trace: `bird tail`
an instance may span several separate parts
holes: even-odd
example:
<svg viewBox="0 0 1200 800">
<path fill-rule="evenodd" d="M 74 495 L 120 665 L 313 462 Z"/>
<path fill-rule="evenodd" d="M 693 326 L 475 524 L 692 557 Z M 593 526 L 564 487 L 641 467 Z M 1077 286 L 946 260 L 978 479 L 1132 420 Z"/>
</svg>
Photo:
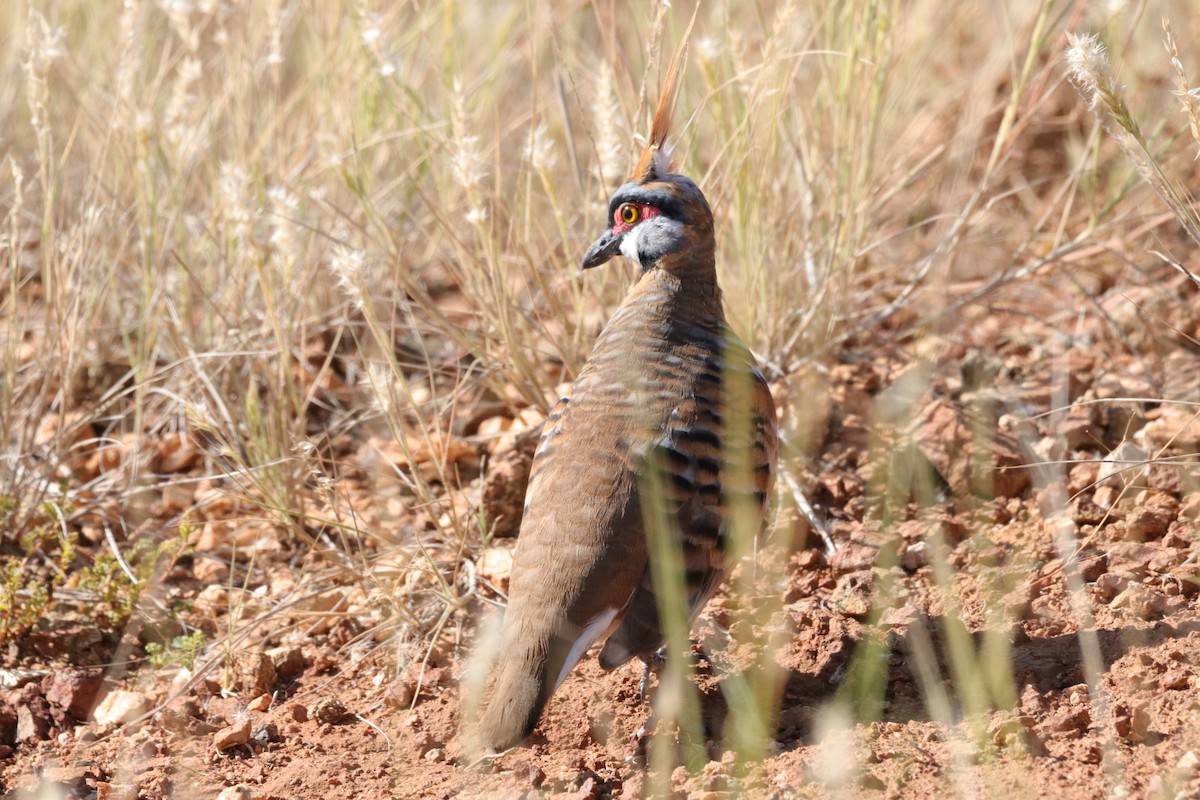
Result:
<svg viewBox="0 0 1200 800">
<path fill-rule="evenodd" d="M 550 663 L 548 647 L 535 643 L 502 654 L 497 677 L 489 703 L 480 721 L 479 734 L 479 745 L 485 753 L 500 753 L 519 743 L 531 733 L 539 718 L 544 707 L 555 687 L 553 681 L 556 675 L 550 675 Z"/>
<path fill-rule="evenodd" d="M 530 619 L 534 614 L 515 614 L 523 624 L 506 625 L 506 634 L 497 676 L 489 703 L 480 722 L 479 746 L 486 752 L 498 753 L 518 744 L 531 733 L 550 697 L 590 646 L 610 634 L 620 622 L 617 608 L 606 608 L 597 613 L 583 626 L 576 626 L 562 619 L 546 625 L 544 620 Z"/>
</svg>

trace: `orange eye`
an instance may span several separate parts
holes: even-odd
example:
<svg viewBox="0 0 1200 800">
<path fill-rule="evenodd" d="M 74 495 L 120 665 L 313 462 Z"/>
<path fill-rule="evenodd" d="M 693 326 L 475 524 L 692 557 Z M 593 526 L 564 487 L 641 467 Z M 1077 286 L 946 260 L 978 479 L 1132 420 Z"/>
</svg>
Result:
<svg viewBox="0 0 1200 800">
<path fill-rule="evenodd" d="M 641 216 L 639 208 L 635 205 L 630 203 L 626 203 L 619 208 L 617 214 L 620 221 L 625 224 L 631 225 L 637 222 Z"/>
</svg>

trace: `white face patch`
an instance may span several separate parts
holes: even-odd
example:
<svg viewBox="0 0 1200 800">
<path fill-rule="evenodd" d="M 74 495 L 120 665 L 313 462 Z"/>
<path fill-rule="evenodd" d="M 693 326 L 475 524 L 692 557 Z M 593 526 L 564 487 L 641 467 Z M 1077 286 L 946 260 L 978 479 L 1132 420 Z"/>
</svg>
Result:
<svg viewBox="0 0 1200 800">
<path fill-rule="evenodd" d="M 646 229 L 646 225 L 638 225 L 628 232 L 623 238 L 620 245 L 620 252 L 631 261 L 640 265 L 639 246 L 639 242 L 642 231 Z"/>
<path fill-rule="evenodd" d="M 620 252 L 629 259 L 644 268 L 656 262 L 665 255 L 678 250 L 682 240 L 684 225 L 679 221 L 663 216 L 656 216 L 637 225 L 625 235 L 620 244 Z"/>
</svg>

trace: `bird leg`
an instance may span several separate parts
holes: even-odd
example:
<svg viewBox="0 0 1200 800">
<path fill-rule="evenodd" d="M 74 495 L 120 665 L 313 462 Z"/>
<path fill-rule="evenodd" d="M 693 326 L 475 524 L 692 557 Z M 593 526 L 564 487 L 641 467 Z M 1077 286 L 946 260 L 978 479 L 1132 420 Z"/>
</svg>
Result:
<svg viewBox="0 0 1200 800">
<path fill-rule="evenodd" d="M 652 673 L 657 673 L 666 662 L 666 646 L 665 644 L 654 653 L 647 657 L 643 657 L 643 669 L 639 684 L 639 697 L 644 703 L 647 699 L 650 677 Z"/>
</svg>

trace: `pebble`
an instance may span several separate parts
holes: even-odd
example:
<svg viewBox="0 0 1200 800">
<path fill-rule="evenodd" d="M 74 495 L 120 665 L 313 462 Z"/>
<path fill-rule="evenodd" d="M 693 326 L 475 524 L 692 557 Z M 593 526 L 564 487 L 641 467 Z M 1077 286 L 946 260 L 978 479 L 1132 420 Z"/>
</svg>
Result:
<svg viewBox="0 0 1200 800">
<path fill-rule="evenodd" d="M 102 727 L 125 724 L 134 720 L 146 713 L 152 707 L 149 699 L 139 692 L 119 689 L 111 692 L 103 698 L 93 713 L 93 719 L 96 724 Z"/>
<path fill-rule="evenodd" d="M 278 680 L 290 680 L 301 674 L 307 666 L 307 661 L 300 647 L 284 646 L 268 650 L 266 654 L 270 657 L 275 668 Z"/>
<path fill-rule="evenodd" d="M 307 707 L 301 703 L 297 702 L 293 702 L 284 707 L 284 711 L 293 721 L 303 723 L 309 719 L 309 712 Z"/>
<path fill-rule="evenodd" d="M 226 788 L 217 795 L 217 800 L 259 800 L 265 796 L 262 792 L 253 788 L 246 786 L 239 785 Z"/>
<path fill-rule="evenodd" d="M 1188 688 L 1190 684 L 1188 674 L 1182 670 L 1170 670 L 1163 674 L 1159 681 L 1159 687 L 1164 690 L 1179 690 Z"/>
<path fill-rule="evenodd" d="M 235 655 L 233 663 L 237 683 L 244 696 L 257 697 L 270 693 L 273 689 L 277 678 L 275 666 L 271 658 L 264 653 L 242 652 Z"/>
<path fill-rule="evenodd" d="M 246 744 L 250 741 L 251 727 L 250 719 L 246 718 L 217 732 L 214 736 L 214 746 L 220 752 L 236 746 Z"/>
<path fill-rule="evenodd" d="M 928 564 L 930 560 L 930 550 L 929 545 L 925 542 L 921 541 L 908 545 L 904 550 L 901 556 L 901 565 L 907 572 L 914 572 L 920 568 Z"/>
</svg>

